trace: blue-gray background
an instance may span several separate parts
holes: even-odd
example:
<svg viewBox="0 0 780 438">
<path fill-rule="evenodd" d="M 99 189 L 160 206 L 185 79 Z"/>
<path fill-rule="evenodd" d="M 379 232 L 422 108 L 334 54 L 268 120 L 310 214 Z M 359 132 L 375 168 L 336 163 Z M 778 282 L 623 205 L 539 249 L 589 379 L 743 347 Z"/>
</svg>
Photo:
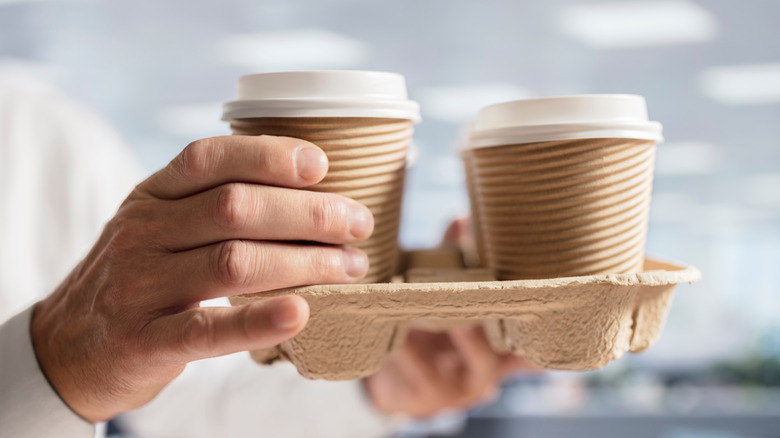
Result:
<svg viewBox="0 0 780 438">
<path fill-rule="evenodd" d="M 511 382 L 499 403 L 477 412 L 469 428 L 503 437 L 521 430 L 555 435 L 573 419 L 583 435 L 600 418 L 617 428 L 619 419 L 663 418 L 656 436 L 764 436 L 762 427 L 780 414 L 780 149 L 780 2 L 769 0 L 542 1 L 352 0 L 221 0 L 48 1 L 0 0 L 0 61 L 5 68 L 17 68 L 48 79 L 105 116 L 118 128 L 150 172 L 162 166 L 192 139 L 228 133 L 220 119 L 220 103 L 233 98 L 236 77 L 253 72 L 326 68 L 386 70 L 405 74 L 411 98 L 421 102 L 424 119 L 415 132 L 416 163 L 410 174 L 401 240 L 407 248 L 435 246 L 446 223 L 468 211 L 460 162 L 453 150 L 460 129 L 483 105 L 521 97 L 610 92 L 644 94 L 652 119 L 663 123 L 667 142 L 659 147 L 648 247 L 650 254 L 698 266 L 705 278 L 693 286 L 680 286 L 663 338 L 645 354 L 624 359 L 594 373 L 559 373 Z M 730 428 L 708 420 L 719 416 Z M 696 419 L 690 424 L 677 421 L 681 417 Z"/>
</svg>

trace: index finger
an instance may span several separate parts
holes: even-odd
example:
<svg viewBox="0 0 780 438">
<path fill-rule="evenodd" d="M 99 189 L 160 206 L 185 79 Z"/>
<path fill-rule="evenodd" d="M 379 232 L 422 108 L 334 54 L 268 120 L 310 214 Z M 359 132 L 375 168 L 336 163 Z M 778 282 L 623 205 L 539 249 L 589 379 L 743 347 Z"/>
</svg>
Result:
<svg viewBox="0 0 780 438">
<path fill-rule="evenodd" d="M 324 152 L 315 145 L 306 141 L 289 137 L 261 136 L 241 136 L 236 135 L 202 139 L 191 143 L 165 167 L 140 184 L 137 189 L 152 196 L 162 199 L 180 199 L 231 182 L 253 183 L 293 188 L 300 188 L 315 184 L 325 177 L 328 167 L 328 160 Z"/>
<path fill-rule="evenodd" d="M 471 326 L 453 329 L 449 334 L 453 344 L 461 354 L 467 366 L 472 372 L 472 376 L 476 377 L 481 383 L 490 381 L 495 373 L 500 360 L 498 355 L 491 348 L 482 328 L 479 326 Z"/>
</svg>

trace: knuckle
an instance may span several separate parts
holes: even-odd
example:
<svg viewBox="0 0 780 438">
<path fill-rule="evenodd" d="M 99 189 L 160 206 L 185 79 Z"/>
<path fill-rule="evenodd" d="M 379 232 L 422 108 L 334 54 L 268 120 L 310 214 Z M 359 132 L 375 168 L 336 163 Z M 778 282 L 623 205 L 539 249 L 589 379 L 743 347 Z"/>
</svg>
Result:
<svg viewBox="0 0 780 438">
<path fill-rule="evenodd" d="M 116 251 L 123 252 L 136 246 L 142 238 L 144 232 L 144 228 L 135 217 L 128 215 L 118 215 L 112 219 L 106 226 L 106 230 L 110 238 L 110 248 Z"/>
<path fill-rule="evenodd" d="M 478 395 L 476 403 L 485 403 L 489 402 L 493 400 L 497 397 L 497 393 L 498 389 L 492 386 L 490 386 L 483 389 Z"/>
<path fill-rule="evenodd" d="M 346 221 L 345 207 L 343 203 L 331 196 L 318 196 L 312 200 L 311 209 L 311 214 L 312 224 L 316 233 L 323 235 L 340 235 L 348 232 L 348 227 Z"/>
<path fill-rule="evenodd" d="M 180 155 L 177 161 L 180 170 L 184 175 L 188 175 L 194 177 L 201 177 L 207 174 L 218 157 L 218 155 L 222 149 L 215 144 L 215 139 L 211 138 L 207 138 L 194 141 L 187 145 Z"/>
<path fill-rule="evenodd" d="M 214 214 L 214 219 L 217 224 L 225 229 L 233 231 L 241 229 L 245 226 L 249 218 L 249 199 L 246 187 L 240 184 L 228 184 L 223 186 L 218 190 L 215 203 Z"/>
<path fill-rule="evenodd" d="M 113 248 L 122 251 L 127 250 L 131 251 L 144 247 L 150 247 L 165 228 L 165 221 L 161 219 L 159 212 L 155 210 L 154 200 L 144 200 L 126 203 L 120 210 L 104 227 L 104 235 L 109 237 Z"/>
<path fill-rule="evenodd" d="M 482 382 L 482 383 L 470 385 L 463 393 L 463 405 L 474 405 L 486 403 L 494 398 L 497 390 L 497 386 L 490 382 Z"/>
<path fill-rule="evenodd" d="M 247 340 L 252 339 L 252 333 L 250 327 L 251 316 L 250 309 L 249 305 L 243 305 L 239 310 L 237 316 L 237 320 L 240 325 L 242 339 Z"/>
<path fill-rule="evenodd" d="M 238 287 L 248 285 L 252 279 L 252 252 L 250 246 L 247 242 L 237 240 L 225 241 L 220 245 L 217 253 L 216 272 L 217 278 L 225 285 L 229 287 Z"/>
<path fill-rule="evenodd" d="M 257 141 L 264 149 L 264 153 L 259 155 L 259 167 L 267 171 L 278 167 L 278 154 L 274 153 L 277 148 L 273 147 L 278 145 L 278 137 L 263 134 L 256 137 Z"/>
<path fill-rule="evenodd" d="M 314 281 L 328 281 L 332 279 L 338 279 L 342 277 L 344 272 L 341 250 L 327 249 L 313 251 L 310 255 L 308 265 L 310 270 L 310 274 Z"/>
<path fill-rule="evenodd" d="M 215 345 L 215 323 L 211 314 L 198 308 L 186 321 L 184 325 L 182 334 L 181 345 L 186 352 L 198 355 L 211 351 Z"/>
<path fill-rule="evenodd" d="M 96 292 L 92 302 L 92 308 L 99 311 L 103 314 L 113 317 L 123 315 L 128 306 L 127 294 L 122 290 L 101 290 Z"/>
</svg>

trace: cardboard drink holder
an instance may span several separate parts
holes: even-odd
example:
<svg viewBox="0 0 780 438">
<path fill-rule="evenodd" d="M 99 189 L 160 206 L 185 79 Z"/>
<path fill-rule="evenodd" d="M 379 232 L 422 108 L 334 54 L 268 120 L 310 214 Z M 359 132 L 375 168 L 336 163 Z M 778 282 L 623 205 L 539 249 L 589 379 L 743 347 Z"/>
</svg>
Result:
<svg viewBox="0 0 780 438">
<path fill-rule="evenodd" d="M 257 363 L 268 364 L 281 360 L 293 362 L 300 374 L 309 379 L 344 380 L 367 376 L 378 370 L 385 356 L 402 347 L 409 328 L 439 330 L 470 324 L 482 324 L 494 352 L 520 354 L 539 367 L 562 370 L 585 370 L 599 368 L 629 352 L 637 353 L 647 349 L 659 338 L 669 310 L 676 284 L 697 281 L 701 275 L 697 269 L 646 258 L 643 272 L 626 274 L 609 274 L 536 280 L 495 281 L 486 269 L 465 269 L 459 264 L 460 254 L 446 249 L 405 253 L 406 265 L 403 277 L 398 276 L 390 283 L 311 286 L 232 297 L 231 304 L 238 305 L 282 295 L 292 294 L 304 297 L 311 308 L 309 324 L 298 335 L 276 347 L 251 352 L 251 356 Z"/>
<path fill-rule="evenodd" d="M 582 95 L 506 102 L 482 108 L 462 149 L 476 232 L 476 249 L 466 254 L 445 249 L 401 253 L 397 244 L 407 153 L 414 123 L 420 120 L 419 105 L 407 97 L 404 77 L 393 73 L 360 71 L 309 71 L 249 75 L 239 78 L 237 99 L 224 105 L 223 120 L 230 122 L 234 134 L 291 136 L 314 142 L 328 155 L 329 172 L 322 182 L 306 189 L 346 196 L 364 204 L 374 214 L 375 228 L 370 239 L 355 245 L 367 253 L 370 267 L 363 284 L 311 286 L 231 297 L 233 306 L 293 293 L 306 299 L 310 307 L 310 321 L 299 334 L 275 347 L 251 352 L 251 358 L 263 365 L 286 359 L 294 364 L 302 376 L 312 379 L 343 380 L 367 376 L 378 370 L 386 356 L 403 346 L 409 329 L 445 330 L 464 325 L 481 325 L 494 352 L 520 354 L 539 367 L 566 370 L 597 369 L 628 352 L 643 352 L 659 338 L 677 284 L 699 280 L 700 273 L 694 268 L 644 258 L 655 147 L 662 139 L 660 123 L 649 121 L 644 98 L 630 95 Z M 467 269 L 463 260 L 479 260 L 491 269 Z"/>
</svg>

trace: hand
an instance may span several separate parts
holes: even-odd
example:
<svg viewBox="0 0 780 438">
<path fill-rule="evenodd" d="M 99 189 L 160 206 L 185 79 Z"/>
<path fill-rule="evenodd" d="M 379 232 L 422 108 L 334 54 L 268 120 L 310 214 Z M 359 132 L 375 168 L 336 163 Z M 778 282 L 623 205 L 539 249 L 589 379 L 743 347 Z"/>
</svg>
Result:
<svg viewBox="0 0 780 438">
<path fill-rule="evenodd" d="M 307 187 L 320 181 L 328 170 L 326 154 L 312 144 L 292 138 L 231 136 L 199 140 L 191 144 L 167 166 L 139 185 L 120 208 L 88 255 L 50 296 L 36 306 L 31 329 L 34 347 L 42 370 L 65 402 L 77 413 L 89 421 L 101 421 L 147 403 L 191 361 L 246 350 L 271 347 L 297 334 L 308 321 L 308 305 L 302 297 L 286 296 L 233 308 L 199 308 L 200 300 L 309 284 L 356 282 L 365 275 L 369 261 L 361 251 L 333 246 L 295 244 L 282 241 L 313 241 L 331 244 L 353 243 L 367 238 L 373 230 L 371 211 L 354 201 L 336 195 L 289 189 Z"/>
<path fill-rule="evenodd" d="M 491 400 L 497 396 L 499 386 L 507 376 L 520 370 L 535 369 L 532 365 L 520 357 L 512 355 L 500 355 L 493 352 L 480 325 L 452 330 L 448 333 L 434 333 L 412 330 L 403 349 L 386 358 L 380 371 L 364 379 L 365 388 L 377 410 L 390 414 L 404 414 L 419 418 L 431 416 L 444 410 L 466 408 Z"/>
<path fill-rule="evenodd" d="M 415 417 L 427 417 L 448 409 L 466 408 L 495 398 L 501 383 L 507 376 L 520 371 L 539 370 L 523 358 L 513 355 L 500 355 L 493 352 L 480 325 L 453 330 L 448 333 L 432 333 L 416 330 L 410 331 L 405 345 L 402 350 L 386 358 L 381 370 L 363 380 L 374 406 L 381 411 L 392 414 L 406 414 Z M 451 223 L 444 234 L 442 246 L 464 249 L 475 246 L 470 218 L 459 218 Z"/>
</svg>

